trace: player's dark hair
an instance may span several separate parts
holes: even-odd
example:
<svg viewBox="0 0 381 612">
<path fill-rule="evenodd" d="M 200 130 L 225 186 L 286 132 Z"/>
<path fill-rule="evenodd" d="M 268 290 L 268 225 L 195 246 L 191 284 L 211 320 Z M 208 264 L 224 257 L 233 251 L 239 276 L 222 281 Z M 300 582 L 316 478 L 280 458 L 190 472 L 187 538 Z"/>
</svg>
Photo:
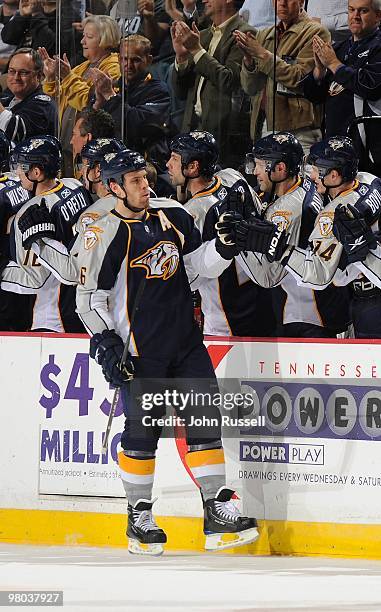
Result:
<svg viewBox="0 0 381 612">
<path fill-rule="evenodd" d="M 82 118 L 83 120 L 80 126 L 80 132 L 83 137 L 90 133 L 94 139 L 97 138 L 113 138 L 115 135 L 115 122 L 111 115 L 102 109 L 95 110 L 91 109 L 89 110 L 84 110 L 77 114 L 77 121 Z"/>
</svg>

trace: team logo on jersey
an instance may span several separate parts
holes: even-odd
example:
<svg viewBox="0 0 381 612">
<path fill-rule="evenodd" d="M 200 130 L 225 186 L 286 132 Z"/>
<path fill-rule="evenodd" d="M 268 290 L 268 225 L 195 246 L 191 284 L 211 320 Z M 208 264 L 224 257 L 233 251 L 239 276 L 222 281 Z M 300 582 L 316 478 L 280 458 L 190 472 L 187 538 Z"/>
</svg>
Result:
<svg viewBox="0 0 381 612">
<path fill-rule="evenodd" d="M 61 194 L 62 198 L 66 199 L 67 198 L 71 195 L 72 192 L 67 188 L 63 190 L 62 190 Z"/>
<path fill-rule="evenodd" d="M 290 211 L 284 211 L 280 210 L 278 211 L 277 211 L 272 214 L 270 219 L 272 223 L 274 223 L 277 227 L 279 231 L 283 231 L 281 230 L 287 231 L 291 223 L 291 219 L 288 218 L 292 215 Z"/>
<path fill-rule="evenodd" d="M 167 281 L 177 270 L 179 263 L 179 253 L 177 247 L 173 242 L 161 241 L 153 247 L 149 249 L 141 256 L 131 261 L 130 267 L 143 267 L 146 271 L 146 278 L 160 278 Z"/>
<path fill-rule="evenodd" d="M 340 94 L 344 91 L 344 87 L 340 84 L 334 81 L 333 80 L 329 88 L 328 93 L 330 97 L 333 97 Z"/>
<path fill-rule="evenodd" d="M 318 222 L 319 224 L 320 232 L 322 237 L 327 237 L 332 234 L 333 224 L 334 213 L 332 212 L 324 212 L 319 218 Z"/>
<path fill-rule="evenodd" d="M 99 234 L 103 233 L 103 230 L 98 227 L 90 225 L 88 225 L 84 231 L 83 235 L 84 239 L 84 246 L 85 250 L 89 250 L 95 246 L 99 239 Z"/>
<path fill-rule="evenodd" d="M 358 191 L 362 196 L 366 195 L 368 193 L 369 189 L 369 187 L 367 185 L 363 184 L 359 187 Z"/>
<path fill-rule="evenodd" d="M 217 192 L 217 194 L 218 198 L 222 201 L 226 198 L 228 194 L 226 188 L 223 187 L 222 189 Z"/>
<path fill-rule="evenodd" d="M 82 227 L 82 231 L 85 232 L 87 228 L 93 224 L 99 217 L 99 213 L 90 212 L 86 212 L 81 216 L 80 221 L 80 223 Z"/>
<path fill-rule="evenodd" d="M 52 99 L 47 95 L 43 94 L 37 94 L 39 95 L 35 96 L 35 100 L 39 100 L 48 102 Z"/>
</svg>

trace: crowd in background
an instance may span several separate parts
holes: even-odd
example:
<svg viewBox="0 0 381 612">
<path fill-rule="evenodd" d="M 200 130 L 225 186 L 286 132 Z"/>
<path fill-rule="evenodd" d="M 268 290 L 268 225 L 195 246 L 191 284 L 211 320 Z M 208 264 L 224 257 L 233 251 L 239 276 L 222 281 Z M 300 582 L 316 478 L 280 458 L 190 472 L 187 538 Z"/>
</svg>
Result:
<svg viewBox="0 0 381 612">
<path fill-rule="evenodd" d="M 132 2 L 109 0 L 3 0 L 0 7 L 0 87 L 0 127 L 14 144 L 41 133 L 59 136 L 63 151 L 63 177 L 75 177 L 82 147 L 92 138 L 115 136 L 144 155 L 150 163 L 151 186 L 158 196 L 181 197 L 170 182 L 166 165 L 170 156 L 169 143 L 178 133 L 204 129 L 216 138 L 220 152 L 219 165 L 245 172 L 245 158 L 257 139 L 273 132 L 286 130 L 297 137 L 307 155 L 311 147 L 325 135 L 351 135 L 357 148 L 361 169 L 381 175 L 381 133 L 377 123 L 356 128 L 356 122 L 361 116 L 376 117 L 381 113 L 381 38 L 379 28 L 381 6 L 378 0 L 349 0 L 330 0 L 139 0 Z M 28 329 L 28 321 L 8 321 L 9 330 Z M 246 179 L 255 187 L 255 177 L 247 174 Z"/>
</svg>

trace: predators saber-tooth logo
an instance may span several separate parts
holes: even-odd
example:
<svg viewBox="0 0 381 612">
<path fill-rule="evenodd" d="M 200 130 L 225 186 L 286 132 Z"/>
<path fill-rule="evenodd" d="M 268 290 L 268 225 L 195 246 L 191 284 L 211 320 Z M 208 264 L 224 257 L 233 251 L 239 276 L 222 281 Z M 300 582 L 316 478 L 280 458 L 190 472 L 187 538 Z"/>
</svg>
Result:
<svg viewBox="0 0 381 612">
<path fill-rule="evenodd" d="M 333 223 L 333 219 L 334 213 L 330 213 L 326 212 L 320 216 L 318 221 L 321 234 L 324 237 L 328 237 L 331 233 L 332 235 Z"/>
<path fill-rule="evenodd" d="M 146 278 L 154 278 L 167 280 L 174 275 L 177 270 L 179 263 L 179 253 L 177 247 L 173 242 L 161 241 L 149 249 L 141 256 L 131 261 L 130 265 L 132 268 L 137 267 L 143 267 L 146 271 Z"/>
<path fill-rule="evenodd" d="M 281 230 L 287 231 L 291 223 L 291 219 L 288 217 L 292 216 L 290 211 L 285 211 L 279 210 L 274 213 L 271 217 L 271 222 L 274 223 L 277 227 L 279 231 L 283 231 Z"/>
<path fill-rule="evenodd" d="M 95 246 L 99 239 L 99 234 L 103 233 L 103 230 L 98 227 L 94 226 L 88 225 L 85 230 L 83 234 L 84 242 L 84 246 L 85 250 L 89 250 L 93 247 Z"/>
<path fill-rule="evenodd" d="M 85 232 L 89 226 L 90 226 L 99 218 L 99 214 L 95 213 L 85 212 L 82 216 L 81 214 L 80 222 L 82 231 Z"/>
</svg>

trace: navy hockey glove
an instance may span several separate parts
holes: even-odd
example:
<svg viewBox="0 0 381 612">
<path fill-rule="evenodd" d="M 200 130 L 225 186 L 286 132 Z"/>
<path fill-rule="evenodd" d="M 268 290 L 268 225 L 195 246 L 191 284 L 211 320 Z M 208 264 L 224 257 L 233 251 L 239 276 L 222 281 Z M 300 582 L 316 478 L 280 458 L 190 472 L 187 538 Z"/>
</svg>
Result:
<svg viewBox="0 0 381 612">
<path fill-rule="evenodd" d="M 249 186 L 243 179 L 240 182 L 231 188 L 225 201 L 227 205 L 226 208 L 229 212 L 235 212 L 241 215 L 244 219 L 248 219 L 253 216 L 258 218 L 259 214 L 258 202 L 255 202 Z"/>
<path fill-rule="evenodd" d="M 227 260 L 233 259 L 239 252 L 236 245 L 236 229 L 238 225 L 242 220 L 242 216 L 238 213 L 233 211 L 232 212 L 228 211 L 221 214 L 218 221 L 215 225 L 217 235 L 215 245 L 216 250 L 221 256 L 223 258 Z"/>
<path fill-rule="evenodd" d="M 18 221 L 18 226 L 22 236 L 22 244 L 24 249 L 26 250 L 30 249 L 33 242 L 41 238 L 55 238 L 55 224 L 46 205 L 45 199 L 42 197 L 40 204 L 34 204 L 27 208 L 25 212 L 21 216 Z"/>
<path fill-rule="evenodd" d="M 288 236 L 283 230 L 279 230 L 276 225 L 265 220 L 255 219 L 248 221 L 242 221 L 237 229 L 237 245 L 240 250 L 250 251 L 265 254 L 267 259 L 270 263 L 280 260 L 285 252 L 288 245 Z"/>
<path fill-rule="evenodd" d="M 375 235 L 369 226 L 356 208 L 352 205 L 336 207 L 334 215 L 333 234 L 342 245 L 345 253 L 347 263 L 350 264 L 359 261 L 363 261 L 368 254 L 370 249 L 375 249 L 377 246 L 377 240 Z"/>
<path fill-rule="evenodd" d="M 120 336 L 113 330 L 105 330 L 101 333 L 97 333 L 93 335 L 90 341 L 90 356 L 102 367 L 102 371 L 106 381 L 116 387 L 120 387 L 130 381 L 134 376 L 134 365 L 129 355 L 124 364 L 120 364 L 125 346 Z"/>
</svg>

